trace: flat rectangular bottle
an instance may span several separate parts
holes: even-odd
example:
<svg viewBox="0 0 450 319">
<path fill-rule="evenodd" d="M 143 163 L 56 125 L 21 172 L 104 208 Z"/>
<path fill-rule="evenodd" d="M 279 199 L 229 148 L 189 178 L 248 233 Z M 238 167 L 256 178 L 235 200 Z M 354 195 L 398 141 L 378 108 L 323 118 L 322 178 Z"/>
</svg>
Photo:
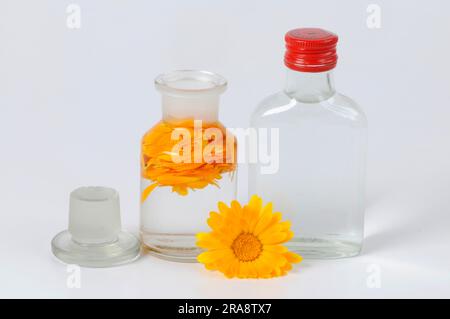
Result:
<svg viewBox="0 0 450 319">
<path fill-rule="evenodd" d="M 253 114 L 251 120 L 251 126 L 255 128 L 279 128 L 279 168 L 274 174 L 264 174 L 262 168 L 264 164 L 251 164 L 249 174 L 249 187 L 250 195 L 257 194 L 266 200 L 273 202 L 275 210 L 282 212 L 285 219 L 290 220 L 295 236 L 288 245 L 290 249 L 307 258 L 337 258 L 357 255 L 361 250 L 363 238 L 366 135 L 367 125 L 365 116 L 360 108 L 349 98 L 336 92 L 333 81 L 333 71 L 337 62 L 336 46 L 338 38 L 335 34 L 321 29 L 311 28 L 290 30 L 285 36 L 286 44 L 285 64 L 287 68 L 287 76 L 284 90 L 263 100 Z"/>
</svg>

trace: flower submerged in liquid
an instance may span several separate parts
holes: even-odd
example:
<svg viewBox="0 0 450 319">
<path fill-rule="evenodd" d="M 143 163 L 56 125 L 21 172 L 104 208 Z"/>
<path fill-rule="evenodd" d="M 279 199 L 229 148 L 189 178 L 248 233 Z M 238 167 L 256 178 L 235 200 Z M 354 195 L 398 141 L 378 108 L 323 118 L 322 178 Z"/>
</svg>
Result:
<svg viewBox="0 0 450 319">
<path fill-rule="evenodd" d="M 204 188 L 209 185 L 218 186 L 218 180 L 222 179 L 222 174 L 235 172 L 236 166 L 236 144 L 233 137 L 231 149 L 221 141 L 229 132 L 219 123 L 207 123 L 202 126 L 202 130 L 215 129 L 219 136 L 214 139 L 204 136 L 202 132 L 198 133 L 193 119 L 179 122 L 170 122 L 161 121 L 146 134 L 142 141 L 141 168 L 141 176 L 147 179 L 151 182 L 144 190 L 141 195 L 141 202 L 144 202 L 151 192 L 158 186 L 171 186 L 173 191 L 183 196 L 188 194 L 189 189 L 194 190 Z M 174 161 L 177 155 L 172 151 L 177 147 L 186 152 L 188 159 L 181 162 Z M 185 140 L 181 141 L 172 134 L 178 130 L 190 136 Z M 210 161 L 203 156 L 206 150 L 213 152 L 214 160 Z M 196 152 L 201 154 L 198 158 Z"/>
</svg>

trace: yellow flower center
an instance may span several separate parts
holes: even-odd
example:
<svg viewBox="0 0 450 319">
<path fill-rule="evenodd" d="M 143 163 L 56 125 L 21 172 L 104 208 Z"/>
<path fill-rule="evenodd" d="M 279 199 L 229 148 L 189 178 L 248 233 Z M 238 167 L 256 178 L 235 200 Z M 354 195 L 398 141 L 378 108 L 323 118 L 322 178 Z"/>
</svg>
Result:
<svg viewBox="0 0 450 319">
<path fill-rule="evenodd" d="M 262 244 L 258 238 L 252 234 L 248 233 L 242 233 L 235 239 L 231 246 L 232 249 L 236 257 L 241 261 L 245 262 L 252 261 L 256 259 L 260 256 L 263 247 Z"/>
</svg>

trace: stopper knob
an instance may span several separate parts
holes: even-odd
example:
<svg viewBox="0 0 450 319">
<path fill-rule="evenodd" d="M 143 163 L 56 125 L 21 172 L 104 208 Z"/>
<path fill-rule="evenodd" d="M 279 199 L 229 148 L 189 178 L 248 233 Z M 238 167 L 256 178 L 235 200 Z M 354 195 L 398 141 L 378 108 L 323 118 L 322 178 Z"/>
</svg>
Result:
<svg viewBox="0 0 450 319">
<path fill-rule="evenodd" d="M 69 231 L 74 241 L 84 244 L 96 244 L 112 242 L 116 240 L 121 229 L 119 196 L 118 192 L 111 188 L 103 187 L 81 187 L 71 192 L 70 197 L 69 220 Z"/>
</svg>

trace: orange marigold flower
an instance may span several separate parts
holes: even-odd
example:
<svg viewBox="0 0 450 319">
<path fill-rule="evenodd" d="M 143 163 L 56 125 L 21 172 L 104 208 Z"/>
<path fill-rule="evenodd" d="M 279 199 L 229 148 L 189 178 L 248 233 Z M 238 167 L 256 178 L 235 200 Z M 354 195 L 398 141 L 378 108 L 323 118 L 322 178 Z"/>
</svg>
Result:
<svg viewBox="0 0 450 319">
<path fill-rule="evenodd" d="M 202 123 L 202 129 L 214 128 L 218 129 L 222 133 L 223 139 L 222 144 L 214 147 L 214 156 L 220 159 L 220 161 L 207 162 L 201 155 L 200 161 L 195 159 L 195 152 L 199 149 L 202 155 L 206 147 L 209 147 L 210 140 L 204 138 L 203 134 L 194 132 L 195 129 L 194 120 L 190 119 L 177 122 L 170 122 L 162 121 L 157 124 L 148 132 L 144 136 L 142 140 L 141 167 L 141 176 L 153 182 L 140 194 L 142 203 L 157 186 L 167 186 L 172 187 L 172 191 L 176 192 L 180 195 L 187 195 L 189 190 L 201 189 L 209 185 L 213 185 L 218 186 L 217 182 L 222 178 L 222 174 L 229 172 L 234 172 L 236 168 L 236 142 L 230 132 L 220 123 Z M 172 153 L 175 146 L 180 144 L 180 140 L 172 138 L 172 134 L 177 128 L 189 131 L 190 138 L 187 144 L 191 151 L 191 158 L 189 162 L 182 162 L 178 163 L 173 161 Z M 228 149 L 227 145 L 223 145 L 227 134 L 232 136 L 231 153 Z"/>
<path fill-rule="evenodd" d="M 232 201 L 230 208 L 222 202 L 218 203 L 219 213 L 211 211 L 208 223 L 212 230 L 210 233 L 197 233 L 198 246 L 207 250 L 198 256 L 198 261 L 204 264 L 207 269 L 220 271 L 230 278 L 236 277 L 241 278 L 267 278 L 285 275 L 292 268 L 292 264 L 300 262 L 302 257 L 290 251 L 282 244 L 288 241 L 293 237 L 293 233 L 290 229 L 291 224 L 287 221 L 281 221 L 282 217 L 280 212 L 273 213 L 271 202 L 264 206 L 261 198 L 255 195 L 250 200 L 248 204 L 243 207 L 236 201 Z"/>
</svg>

